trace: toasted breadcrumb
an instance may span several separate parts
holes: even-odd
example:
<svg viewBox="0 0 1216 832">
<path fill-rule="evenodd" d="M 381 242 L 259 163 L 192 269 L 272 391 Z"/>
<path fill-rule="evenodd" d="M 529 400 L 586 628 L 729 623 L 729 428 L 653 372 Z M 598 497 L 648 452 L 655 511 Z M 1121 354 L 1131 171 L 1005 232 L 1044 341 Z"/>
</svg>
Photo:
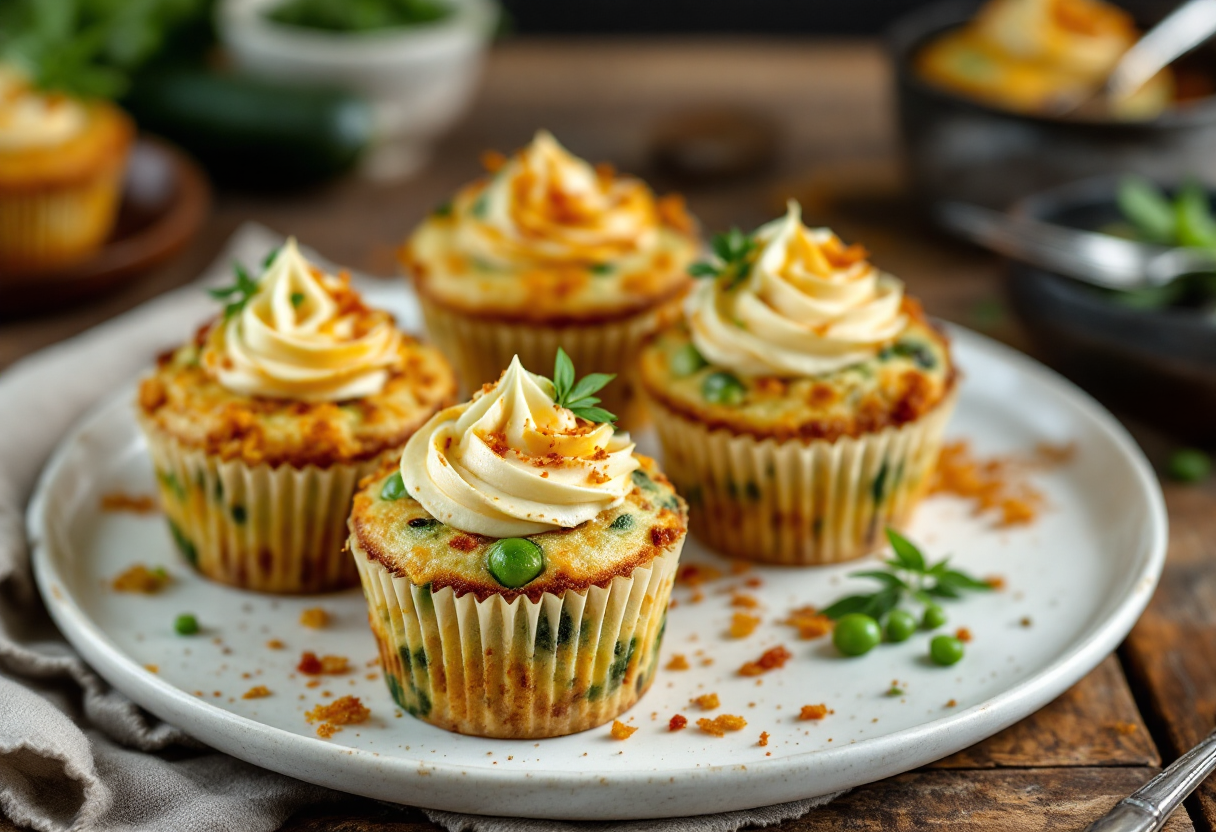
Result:
<svg viewBox="0 0 1216 832">
<path fill-rule="evenodd" d="M 966 441 L 957 441 L 943 446 L 931 486 L 931 493 L 948 493 L 974 501 L 976 515 L 994 511 L 998 526 L 1005 527 L 1029 524 L 1036 519 L 1045 502 L 1043 494 L 1029 482 L 1028 475 L 1034 470 L 1066 463 L 1075 456 L 1075 445 L 1055 446 L 1042 444 L 1037 447 L 1034 456 L 1029 459 L 1012 456 L 983 459 L 975 457 Z"/>
<path fill-rule="evenodd" d="M 618 720 L 614 720 L 610 730 L 612 738 L 619 740 L 623 740 L 627 739 L 639 729 L 637 727 L 629 726 L 623 723 Z"/>
<path fill-rule="evenodd" d="M 170 581 L 170 577 L 167 571 L 160 567 L 149 569 L 141 564 L 136 564 L 114 578 L 111 584 L 112 589 L 116 591 L 149 594 L 155 594 L 164 588 Z"/>
<path fill-rule="evenodd" d="M 277 650 L 284 649 L 286 646 L 284 642 L 278 639 L 271 639 L 266 643 L 266 647 L 270 649 Z"/>
<path fill-rule="evenodd" d="M 680 714 L 676 714 L 669 720 L 669 731 L 678 731 L 683 729 L 687 726 L 688 722 L 687 718 Z"/>
<path fill-rule="evenodd" d="M 311 651 L 305 651 L 296 669 L 300 672 L 309 675 L 340 675 L 350 671 L 350 665 L 347 657 L 334 655 L 326 655 L 319 657 Z"/>
<path fill-rule="evenodd" d="M 676 582 L 691 587 L 695 588 L 707 583 L 721 578 L 723 574 L 720 570 L 714 567 L 695 563 L 688 563 L 680 566 L 676 576 Z"/>
<path fill-rule="evenodd" d="M 151 673 L 159 673 L 159 666 L 155 664 L 145 664 L 144 668 Z"/>
<path fill-rule="evenodd" d="M 125 511 L 138 514 L 147 514 L 154 513 L 157 509 L 156 499 L 150 495 L 131 495 L 119 492 L 112 492 L 102 496 L 100 506 L 102 511 L 111 512 Z"/>
<path fill-rule="evenodd" d="M 317 729 L 318 736 L 329 738 L 340 729 L 339 726 L 365 722 L 371 715 L 370 710 L 362 704 L 359 698 L 354 696 L 345 696 L 327 704 L 318 704 L 313 710 L 306 713 L 305 718 L 309 723 L 320 722 Z"/>
<path fill-rule="evenodd" d="M 703 718 L 697 720 L 697 727 L 705 733 L 721 738 L 727 731 L 740 731 L 748 724 L 742 716 L 724 714 L 718 716 L 713 719 Z"/>
<path fill-rule="evenodd" d="M 707 711 L 720 707 L 720 700 L 717 693 L 709 693 L 693 698 L 692 702 L 700 708 Z"/>
<path fill-rule="evenodd" d="M 971 631 L 965 627 L 961 627 L 956 632 L 956 638 L 963 643 L 967 643 L 971 642 L 973 637 Z"/>
<path fill-rule="evenodd" d="M 730 573 L 733 575 L 743 574 L 751 570 L 752 566 L 751 562 L 740 560 L 733 560 L 730 565 Z"/>
<path fill-rule="evenodd" d="M 317 629 L 323 628 L 327 626 L 329 622 L 329 616 L 325 609 L 319 607 L 315 607 L 304 610 L 301 614 L 300 619 L 300 624 L 306 627 Z"/>
<path fill-rule="evenodd" d="M 951 698 L 946 704 L 946 708 L 952 708 L 957 706 L 957 700 Z"/>
<path fill-rule="evenodd" d="M 784 623 L 799 630 L 799 638 L 808 640 L 824 636 L 832 632 L 833 624 L 831 619 L 819 613 L 815 607 L 807 606 L 791 610 Z"/>
<path fill-rule="evenodd" d="M 271 691 L 264 685 L 259 685 L 251 688 L 242 695 L 241 699 L 251 699 L 264 698 L 271 695 Z"/>
<path fill-rule="evenodd" d="M 730 638 L 744 638 L 752 634 L 757 628 L 761 622 L 761 618 L 757 616 L 740 612 L 736 612 L 732 616 L 729 632 Z"/>
<path fill-rule="evenodd" d="M 671 671 L 677 671 L 688 670 L 690 666 L 686 657 L 682 654 L 673 654 L 665 669 Z"/>
<path fill-rule="evenodd" d="M 736 607 L 751 609 L 758 607 L 760 602 L 753 596 L 736 591 L 732 596 L 731 601 L 731 606 Z"/>
<path fill-rule="evenodd" d="M 739 674 L 743 676 L 757 676 L 774 669 L 783 667 L 793 655 L 783 646 L 779 645 L 766 651 L 755 662 L 747 662 L 739 668 Z"/>
<path fill-rule="evenodd" d="M 764 747 L 768 746 L 770 736 L 768 732 L 762 731 L 759 738 L 758 745 Z"/>
<path fill-rule="evenodd" d="M 805 705 L 801 707 L 800 713 L 798 719 L 801 721 L 815 721 L 824 719 L 828 714 L 828 709 L 826 705 L 821 703 L 816 705 Z"/>
</svg>

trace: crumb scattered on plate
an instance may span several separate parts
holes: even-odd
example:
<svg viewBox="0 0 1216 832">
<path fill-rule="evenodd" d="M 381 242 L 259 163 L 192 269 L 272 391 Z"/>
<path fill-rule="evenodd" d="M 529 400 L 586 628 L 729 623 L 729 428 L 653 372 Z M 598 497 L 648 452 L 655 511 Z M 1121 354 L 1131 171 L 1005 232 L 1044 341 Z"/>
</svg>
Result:
<svg viewBox="0 0 1216 832">
<path fill-rule="evenodd" d="M 157 511 L 157 504 L 155 498 L 150 495 L 132 495 L 120 492 L 112 492 L 103 495 L 100 502 L 101 511 L 110 512 L 129 512 L 139 514 L 150 514 Z"/>
<path fill-rule="evenodd" d="M 309 628 L 318 629 L 326 627 L 329 623 L 330 617 L 325 609 L 319 607 L 315 607 L 304 610 L 301 614 L 300 619 L 300 624 Z"/>
<path fill-rule="evenodd" d="M 271 691 L 264 685 L 259 685 L 251 688 L 244 693 L 241 698 L 244 699 L 251 699 L 264 698 L 272 695 Z"/>
<path fill-rule="evenodd" d="M 306 713 L 305 718 L 309 723 L 320 722 L 317 728 L 317 735 L 325 738 L 331 737 L 340 730 L 340 726 L 365 722 L 371 715 L 370 709 L 363 705 L 357 696 L 345 696 L 327 704 L 318 704 L 313 710 Z"/>
<path fill-rule="evenodd" d="M 148 594 L 155 594 L 164 588 L 171 580 L 169 573 L 162 567 L 155 567 L 151 569 L 142 564 L 135 564 L 113 579 L 110 586 L 114 591 Z"/>
<path fill-rule="evenodd" d="M 611 735 L 614 739 L 621 740 L 627 739 L 639 729 L 633 726 L 629 726 L 623 723 L 618 720 L 614 720 L 610 730 Z"/>
<path fill-rule="evenodd" d="M 748 724 L 742 716 L 723 714 L 712 719 L 704 718 L 696 720 L 698 728 L 705 733 L 718 737 L 724 736 L 726 732 L 742 730 Z"/>
<path fill-rule="evenodd" d="M 739 674 L 743 676 L 755 676 L 765 673 L 770 670 L 783 667 L 793 655 L 783 646 L 779 645 L 766 651 L 755 662 L 747 662 L 739 668 Z"/>
</svg>

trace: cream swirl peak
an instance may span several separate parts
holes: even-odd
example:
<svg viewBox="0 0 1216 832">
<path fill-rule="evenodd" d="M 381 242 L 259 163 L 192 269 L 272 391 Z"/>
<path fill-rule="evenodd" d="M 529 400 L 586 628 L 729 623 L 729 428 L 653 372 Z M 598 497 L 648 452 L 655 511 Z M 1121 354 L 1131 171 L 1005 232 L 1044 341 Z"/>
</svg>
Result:
<svg viewBox="0 0 1216 832">
<path fill-rule="evenodd" d="M 727 273 L 700 286 L 692 298 L 689 321 L 695 348 L 711 363 L 745 376 L 811 376 L 832 372 L 866 360 L 899 335 L 908 322 L 902 311 L 903 283 L 874 269 L 861 246 L 846 246 L 828 229 L 809 229 L 801 223 L 800 206 L 791 199 L 785 216 L 757 229 L 744 261 L 733 266 Z"/>
<path fill-rule="evenodd" d="M 59 94 L 42 93 L 32 88 L 22 75 L 10 68 L 0 65 L 0 149 L 14 151 L 56 146 L 70 140 L 81 133 L 86 126 L 87 118 L 84 107 L 78 102 Z"/>
<path fill-rule="evenodd" d="M 628 433 L 615 431 L 610 423 L 588 423 L 555 402 L 553 382 L 525 370 L 516 356 L 496 384 L 484 387 L 470 402 L 442 410 L 409 439 L 399 467 L 406 490 L 435 518 L 462 531 L 497 538 L 524 536 L 577 526 L 620 504 L 632 488 L 632 472 L 639 467 Z"/>
<path fill-rule="evenodd" d="M 540 263 L 602 264 L 651 248 L 657 243 L 660 222 L 655 197 L 643 181 L 616 175 L 608 166 L 595 167 L 569 153 L 548 131 L 540 130 L 528 146 L 506 161 L 483 187 L 467 192 L 458 208 L 456 238 L 462 249 L 483 261 L 501 267 L 517 267 Z"/>
<path fill-rule="evenodd" d="M 232 291 L 248 292 L 229 305 L 225 319 L 211 329 L 202 357 L 203 366 L 226 388 L 238 394 L 312 402 L 349 400 L 376 394 L 382 390 L 392 369 L 399 364 L 401 337 L 388 313 L 367 308 L 345 278 L 325 274 L 306 260 L 292 237 L 275 255 L 258 281 L 250 286 L 239 283 Z"/>
</svg>

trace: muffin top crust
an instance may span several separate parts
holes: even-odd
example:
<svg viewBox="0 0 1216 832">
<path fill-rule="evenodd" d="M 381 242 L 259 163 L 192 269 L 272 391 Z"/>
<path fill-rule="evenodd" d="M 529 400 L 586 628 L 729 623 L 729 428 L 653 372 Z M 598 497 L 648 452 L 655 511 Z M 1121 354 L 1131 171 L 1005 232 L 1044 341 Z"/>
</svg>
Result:
<svg viewBox="0 0 1216 832">
<path fill-rule="evenodd" d="M 859 435 L 912 421 L 935 407 L 953 389 L 955 374 L 947 340 L 925 317 L 918 303 L 904 295 L 902 282 L 870 265 L 863 247 L 844 244 L 828 229 L 809 229 L 801 223 L 799 206 L 791 201 L 786 215 L 747 235 L 737 231 L 715 237 L 715 259 L 694 265 L 693 272 L 707 279 L 693 293 L 686 323 L 655 336 L 642 353 L 641 377 L 649 395 L 690 419 L 759 437 L 825 439 Z"/>
<path fill-rule="evenodd" d="M 488 176 L 461 189 L 451 201 L 430 214 L 401 250 L 402 265 L 422 294 L 445 306 L 470 315 L 502 320 L 551 324 L 604 321 L 629 316 L 686 292 L 690 282 L 685 270 L 697 254 L 697 229 L 679 196 L 656 197 L 642 180 L 617 174 L 609 165 L 593 166 L 567 152 L 548 132 L 540 131 L 531 144 L 509 158 L 487 155 Z"/>
<path fill-rule="evenodd" d="M 651 458 L 638 455 L 638 467 L 628 475 L 629 488 L 620 504 L 573 528 L 564 528 L 524 537 L 543 552 L 544 569 L 522 587 L 504 587 L 492 573 L 489 560 L 497 539 L 461 531 L 434 518 L 421 504 L 395 485 L 400 472 L 391 462 L 364 480 L 354 502 L 350 525 L 357 556 L 366 556 L 417 586 L 429 585 L 433 592 L 451 586 L 458 596 L 472 591 L 479 601 L 496 594 L 509 602 L 521 594 L 536 602 L 546 592 L 558 594 L 567 590 L 582 591 L 592 586 L 605 586 L 616 576 L 625 576 L 673 548 L 683 538 L 687 527 L 687 507 Z"/>
<path fill-rule="evenodd" d="M 455 398 L 455 375 L 439 352 L 397 331 L 389 313 L 367 307 L 349 284 L 349 275 L 330 276 L 306 262 L 292 239 L 268 259 L 262 276 L 255 281 L 239 268 L 236 285 L 212 292 L 226 304 L 224 314 L 201 328 L 193 341 L 159 357 L 156 371 L 142 382 L 138 400 L 142 420 L 185 446 L 251 465 L 329 466 L 336 463 L 367 460 L 402 444 L 417 427 Z"/>
</svg>

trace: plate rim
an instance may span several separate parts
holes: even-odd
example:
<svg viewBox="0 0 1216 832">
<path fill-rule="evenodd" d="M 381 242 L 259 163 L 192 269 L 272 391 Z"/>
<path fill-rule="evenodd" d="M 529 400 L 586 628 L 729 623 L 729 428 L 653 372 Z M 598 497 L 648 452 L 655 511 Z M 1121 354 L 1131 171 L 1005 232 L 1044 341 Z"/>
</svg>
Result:
<svg viewBox="0 0 1216 832">
<path fill-rule="evenodd" d="M 674 808 L 653 807 L 639 815 L 636 803 L 607 815 L 598 807 L 607 801 L 554 801 L 568 811 L 545 809 L 543 803 L 516 796 L 505 802 L 499 790 L 529 782 L 525 795 L 540 789 L 578 790 L 599 785 L 601 794 L 651 785 L 657 780 L 680 779 L 704 796 L 703 786 L 742 767 L 738 762 L 656 772 L 645 768 L 608 774 L 547 769 L 514 771 L 384 755 L 290 732 L 226 710 L 199 699 L 144 670 L 136 660 L 122 651 L 80 606 L 55 569 L 47 493 L 83 433 L 133 394 L 131 381 L 95 405 L 64 434 L 42 470 L 25 515 L 35 583 L 52 618 L 68 642 L 103 679 L 157 717 L 177 726 L 182 715 L 191 728 L 181 730 L 239 759 L 321 786 L 426 808 L 464 813 L 559 819 L 620 819 L 688 816 L 677 787 L 667 795 Z M 746 764 L 753 788 L 747 794 L 777 795 L 776 799 L 726 800 L 719 796 L 711 811 L 732 811 L 809 798 L 872 782 L 939 759 L 985 739 L 1043 707 L 1089 673 L 1126 637 L 1152 598 L 1164 566 L 1168 542 L 1168 516 L 1161 487 L 1146 456 L 1124 426 L 1093 397 L 1054 370 L 996 340 L 954 324 L 947 324 L 950 336 L 1046 385 L 1054 396 L 1077 409 L 1119 449 L 1146 504 L 1146 549 L 1116 606 L 1081 635 L 1043 669 L 1002 692 L 959 710 L 902 730 L 830 749 L 809 750 Z M 450 800 L 429 801 L 426 780 L 410 786 L 405 776 L 425 774 L 465 785 L 494 784 L 498 804 L 483 812 Z M 394 795 L 374 786 L 353 789 L 324 774 L 338 767 L 356 773 L 398 776 Z M 798 776 L 811 760 L 815 769 L 831 768 L 834 761 L 849 763 L 864 747 L 876 760 L 860 779 L 847 763 L 835 767 L 836 775 L 809 781 Z M 919 745 L 934 747 L 931 759 L 906 752 Z M 605 776 L 613 780 L 611 789 L 602 788 Z"/>
</svg>

